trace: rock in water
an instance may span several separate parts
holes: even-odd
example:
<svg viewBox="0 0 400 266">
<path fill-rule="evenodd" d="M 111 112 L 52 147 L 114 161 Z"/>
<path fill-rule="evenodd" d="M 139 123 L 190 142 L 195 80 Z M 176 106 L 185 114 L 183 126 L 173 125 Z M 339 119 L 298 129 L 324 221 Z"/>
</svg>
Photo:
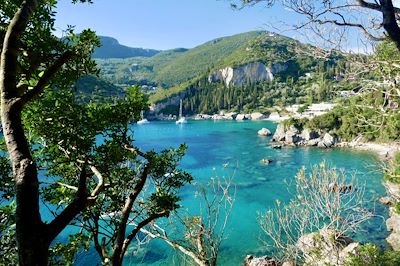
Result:
<svg viewBox="0 0 400 266">
<path fill-rule="evenodd" d="M 278 142 L 280 141 L 284 141 L 285 139 L 286 132 L 285 131 L 285 125 L 284 127 L 283 123 L 279 123 L 277 127 L 275 132 L 272 138 L 272 141 Z"/>
<path fill-rule="evenodd" d="M 267 128 L 263 128 L 258 131 L 258 135 L 263 136 L 267 136 L 271 135 L 270 129 L 269 131 Z"/>
</svg>

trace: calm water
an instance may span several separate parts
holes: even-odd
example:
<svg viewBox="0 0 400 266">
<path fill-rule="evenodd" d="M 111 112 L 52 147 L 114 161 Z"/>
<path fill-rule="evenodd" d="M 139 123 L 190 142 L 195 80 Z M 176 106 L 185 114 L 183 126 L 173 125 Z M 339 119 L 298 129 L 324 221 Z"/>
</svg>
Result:
<svg viewBox="0 0 400 266">
<path fill-rule="evenodd" d="M 374 199 L 385 193 L 382 183 L 382 176 L 379 172 L 379 163 L 373 154 L 342 149 L 326 150 L 315 148 L 283 148 L 277 151 L 268 146 L 269 137 L 258 136 L 257 131 L 264 126 L 274 132 L 276 125 L 268 121 L 250 122 L 223 121 L 219 122 L 207 121 L 192 121 L 183 125 L 177 125 L 173 122 L 156 122 L 139 126 L 134 126 L 136 144 L 145 150 L 152 149 L 158 150 L 172 146 L 176 147 L 181 143 L 186 143 L 189 147 L 187 154 L 181 165 L 184 169 L 193 174 L 198 182 L 205 182 L 217 174 L 228 175 L 235 170 L 234 182 L 237 188 L 235 205 L 227 230 L 228 239 L 224 241 L 220 254 L 219 265 L 240 265 L 246 254 L 263 254 L 264 250 L 259 240 L 261 235 L 257 220 L 258 212 L 264 212 L 273 206 L 276 199 L 287 201 L 292 197 L 286 187 L 286 182 L 293 180 L 296 173 L 303 165 L 309 169 L 312 164 L 319 163 L 324 160 L 334 165 L 338 168 L 345 168 L 347 173 L 355 173 L 358 180 L 367 185 L 367 197 Z M 178 255 L 171 249 L 158 241 L 154 241 L 137 256 L 125 260 L 125 265 L 166 265 L 179 264 Z M 355 237 L 361 240 L 368 240 L 382 245 L 386 232 L 383 219 L 376 219 L 365 226 L 365 232 Z M 187 187 L 182 193 L 183 205 L 189 209 L 196 210 L 194 191 Z M 94 265 L 95 256 L 87 254 L 79 260 L 78 265 Z M 380 214 L 386 217 L 386 208 L 377 204 L 374 210 Z M 269 165 L 262 165 L 259 161 L 263 158 L 271 158 L 275 161 Z M 228 168 L 222 167 L 228 163 Z"/>
</svg>

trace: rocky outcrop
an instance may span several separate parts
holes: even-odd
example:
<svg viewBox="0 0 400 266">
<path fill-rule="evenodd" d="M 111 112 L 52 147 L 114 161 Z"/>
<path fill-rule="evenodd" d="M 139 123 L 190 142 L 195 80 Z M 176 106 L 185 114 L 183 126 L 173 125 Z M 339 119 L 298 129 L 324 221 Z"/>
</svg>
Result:
<svg viewBox="0 0 400 266">
<path fill-rule="evenodd" d="M 389 235 L 386 239 L 387 243 L 395 250 L 400 250 L 400 214 L 396 212 L 395 208 L 394 207 L 390 207 L 389 215 L 391 216 L 386 220 L 386 223 L 387 229 L 390 233 Z"/>
<path fill-rule="evenodd" d="M 236 116 L 236 120 L 238 121 L 245 120 L 249 120 L 251 119 L 251 115 L 249 114 L 239 114 Z"/>
<path fill-rule="evenodd" d="M 251 120 L 262 120 L 267 118 L 265 115 L 259 112 L 254 112 L 256 113 L 251 113 Z"/>
<path fill-rule="evenodd" d="M 311 233 L 303 236 L 298 240 L 296 247 L 302 252 L 305 259 L 305 265 L 313 265 L 317 266 L 321 265 L 345 265 L 345 263 L 350 254 L 355 254 L 359 243 L 355 242 L 350 238 L 339 234 L 338 232 L 333 229 L 325 227 L 318 232 Z"/>
<path fill-rule="evenodd" d="M 211 83 L 222 81 L 227 87 L 241 85 L 250 80 L 253 82 L 264 81 L 272 81 L 274 78 L 274 74 L 285 71 L 288 67 L 287 64 L 275 64 L 268 68 L 264 63 L 260 62 L 253 62 L 247 64 L 235 67 L 227 67 L 219 70 L 215 73 L 209 75 L 208 80 Z"/>
<path fill-rule="evenodd" d="M 386 180 L 385 186 L 389 196 L 391 205 L 395 205 L 389 208 L 389 217 L 386 221 L 386 225 L 387 229 L 390 233 L 386 239 L 387 243 L 395 250 L 400 250 L 400 214 L 396 211 L 395 204 L 399 204 L 400 200 L 400 184 L 393 183 Z"/>
<path fill-rule="evenodd" d="M 259 134 L 257 135 L 264 136 L 268 136 L 272 134 L 271 131 L 266 128 L 264 128 L 260 129 L 257 133 Z"/>
<path fill-rule="evenodd" d="M 244 261 L 244 266 L 296 266 L 296 263 L 292 261 L 286 261 L 282 262 L 273 258 L 267 256 L 259 257 L 255 257 L 251 255 L 247 255 Z"/>
<path fill-rule="evenodd" d="M 279 123 L 277 128 L 271 140 L 273 142 L 281 143 L 287 146 L 316 146 L 324 148 L 328 148 L 336 146 L 340 142 L 337 138 L 328 133 L 320 134 L 319 132 L 305 128 L 306 129 L 298 129 L 293 125 L 287 126 L 283 123 Z"/>
</svg>

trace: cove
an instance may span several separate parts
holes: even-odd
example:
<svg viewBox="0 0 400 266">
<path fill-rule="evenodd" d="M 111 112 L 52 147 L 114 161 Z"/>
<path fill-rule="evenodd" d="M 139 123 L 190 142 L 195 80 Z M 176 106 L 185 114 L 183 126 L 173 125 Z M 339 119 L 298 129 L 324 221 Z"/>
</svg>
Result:
<svg viewBox="0 0 400 266">
<path fill-rule="evenodd" d="M 358 240 L 372 242 L 383 246 L 386 235 L 385 218 L 387 214 L 387 208 L 374 201 L 385 194 L 378 158 L 373 153 L 344 149 L 298 148 L 284 147 L 280 150 L 272 149 L 268 144 L 270 137 L 262 137 L 257 135 L 257 131 L 263 127 L 268 128 L 271 132 L 275 132 L 276 124 L 266 121 L 190 121 L 186 124 L 176 125 L 174 121 L 164 121 L 141 125 L 131 126 L 136 140 L 135 144 L 145 150 L 155 149 L 159 150 L 184 143 L 188 144 L 188 150 L 181 167 L 192 174 L 197 182 L 206 182 L 215 175 L 229 175 L 235 173 L 234 180 L 236 187 L 236 198 L 230 220 L 226 232 L 227 239 L 223 242 L 219 256 L 218 265 L 241 265 L 244 258 L 247 254 L 260 255 L 266 255 L 267 250 L 263 247 L 260 239 L 262 235 L 257 219 L 259 213 L 263 213 L 274 206 L 275 201 L 287 202 L 292 196 L 287 189 L 287 184 L 294 180 L 294 176 L 303 165 L 309 170 L 313 164 L 317 164 L 323 161 L 340 169 L 346 169 L 346 173 L 355 175 L 359 183 L 366 185 L 366 200 L 373 200 L 369 206 L 379 217 L 372 220 L 364 226 L 363 231 L 353 237 Z M 135 256 L 128 254 L 123 265 L 182 265 L 179 253 L 175 252 L 161 241 L 155 240 L 140 250 Z M 198 207 L 195 196 L 195 191 L 189 186 L 182 191 L 182 205 L 186 208 L 194 210 Z M 97 254 L 86 254 L 78 258 L 78 265 L 93 265 Z M 270 158 L 274 161 L 268 165 L 264 165 L 259 162 L 264 158 Z"/>
</svg>

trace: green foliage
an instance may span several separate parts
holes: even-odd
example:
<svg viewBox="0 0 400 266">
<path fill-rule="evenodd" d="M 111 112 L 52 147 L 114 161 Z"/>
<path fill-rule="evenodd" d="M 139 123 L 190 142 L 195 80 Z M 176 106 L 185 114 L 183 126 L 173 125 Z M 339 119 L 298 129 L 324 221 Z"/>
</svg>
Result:
<svg viewBox="0 0 400 266">
<path fill-rule="evenodd" d="M 395 183 L 400 184 L 400 152 L 397 152 L 394 156 L 393 160 L 390 162 L 389 167 L 385 170 L 385 174 L 384 175 L 385 179 L 391 182 Z M 399 206 L 397 206 L 396 204 L 396 211 Z"/>
<path fill-rule="evenodd" d="M 111 103 L 119 99 L 124 98 L 126 91 L 123 89 L 108 82 L 94 76 L 83 76 L 76 82 L 74 90 L 74 95 L 76 99 L 83 103 L 88 103 L 92 102 L 99 103 Z"/>
<path fill-rule="evenodd" d="M 178 96 L 183 99 L 183 108 L 185 114 L 203 113 L 216 113 L 221 110 L 242 111 L 246 112 L 263 110 L 275 106 L 283 106 L 293 104 L 309 103 L 313 101 L 322 100 L 330 100 L 333 96 L 336 89 L 336 81 L 326 81 L 326 86 L 331 92 L 322 98 L 315 98 L 311 95 L 315 94 L 313 84 L 317 80 L 311 79 L 301 79 L 292 84 L 290 81 L 283 82 L 278 78 L 270 82 L 264 82 L 254 83 L 250 81 L 240 86 L 231 86 L 227 87 L 223 84 L 219 83 L 209 83 L 205 75 L 197 80 L 190 81 L 167 90 L 159 90 L 148 98 L 154 103 L 163 101 L 171 97 Z M 167 105 L 166 109 L 159 111 L 161 112 L 174 114 L 174 111 L 178 110 L 176 106 L 169 108 Z"/>
<path fill-rule="evenodd" d="M 83 234 L 70 235 L 67 243 L 57 243 L 51 247 L 49 258 L 50 256 L 49 263 L 50 265 L 61 266 L 71 266 L 75 265 L 76 259 L 76 254 L 81 251 L 87 252 L 90 246 L 90 238 Z"/>
<path fill-rule="evenodd" d="M 345 264 L 347 266 L 393 266 L 400 265 L 400 251 L 392 251 L 390 250 L 382 251 L 376 246 L 369 243 L 358 247 L 355 254 L 351 254 Z"/>
</svg>

